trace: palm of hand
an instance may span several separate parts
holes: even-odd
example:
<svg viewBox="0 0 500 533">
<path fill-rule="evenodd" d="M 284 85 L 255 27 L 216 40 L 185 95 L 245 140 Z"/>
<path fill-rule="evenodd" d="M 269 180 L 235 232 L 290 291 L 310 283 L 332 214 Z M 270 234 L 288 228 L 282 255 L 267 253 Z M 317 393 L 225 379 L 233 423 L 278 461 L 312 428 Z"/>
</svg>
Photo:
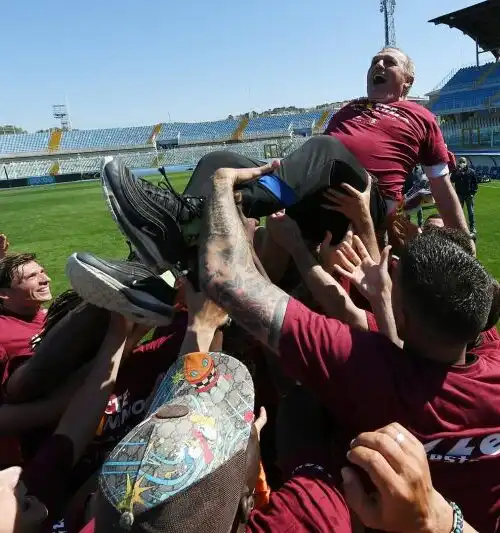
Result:
<svg viewBox="0 0 500 533">
<path fill-rule="evenodd" d="M 376 263 L 370 258 L 365 258 L 354 270 L 352 273 L 352 280 L 360 292 L 368 299 L 369 299 L 380 294 L 387 281 L 386 276 L 387 274 L 382 266 Z"/>
<path fill-rule="evenodd" d="M 319 252 L 322 268 L 332 276 L 335 271 L 335 266 L 342 264 L 342 258 L 341 251 L 344 243 L 350 246 L 352 245 L 353 238 L 353 234 L 351 230 L 349 230 L 346 235 L 343 241 L 338 244 L 334 245 L 331 244 L 332 235 L 328 231 L 325 237 L 319 248 Z"/>
</svg>

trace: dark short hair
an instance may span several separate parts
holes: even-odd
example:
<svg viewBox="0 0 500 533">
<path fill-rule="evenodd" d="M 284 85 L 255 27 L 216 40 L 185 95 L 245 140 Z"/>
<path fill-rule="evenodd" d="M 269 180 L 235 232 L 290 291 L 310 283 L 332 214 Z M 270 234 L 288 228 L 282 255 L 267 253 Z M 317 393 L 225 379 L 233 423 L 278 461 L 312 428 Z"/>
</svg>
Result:
<svg viewBox="0 0 500 533">
<path fill-rule="evenodd" d="M 431 226 L 425 231 L 430 232 L 436 232 L 443 237 L 454 243 L 461 248 L 467 253 L 472 256 L 476 255 L 474 249 L 470 235 L 464 231 L 459 229 L 447 227 L 441 227 Z"/>
<path fill-rule="evenodd" d="M 0 288 L 10 288 L 14 277 L 20 267 L 25 264 L 36 260 L 36 255 L 33 253 L 13 253 L 7 255 L 2 259 L 0 259 Z"/>
<path fill-rule="evenodd" d="M 403 251 L 400 258 L 400 280 L 403 304 L 408 314 L 415 317 L 429 333 L 429 337 L 444 342 L 464 345 L 476 339 L 485 326 L 492 306 L 493 296 L 492 278 L 478 260 L 441 232 L 430 231 L 425 232 L 413 239 Z"/>
</svg>

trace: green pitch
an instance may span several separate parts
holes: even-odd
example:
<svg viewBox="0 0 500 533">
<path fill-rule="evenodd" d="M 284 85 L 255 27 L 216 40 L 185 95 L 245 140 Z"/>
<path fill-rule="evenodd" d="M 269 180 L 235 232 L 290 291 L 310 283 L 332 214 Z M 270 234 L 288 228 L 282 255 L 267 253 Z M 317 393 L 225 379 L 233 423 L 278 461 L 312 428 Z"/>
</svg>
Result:
<svg viewBox="0 0 500 533">
<path fill-rule="evenodd" d="M 124 258 L 129 253 L 123 237 L 114 223 L 106 207 L 98 181 L 75 183 L 0 191 L 0 233 L 6 233 L 11 243 L 11 251 L 31 251 L 36 253 L 40 261 L 46 268 L 53 281 L 53 293 L 56 294 L 69 287 L 64 272 L 66 258 L 75 251 L 88 251 L 107 258 Z M 496 278 L 500 280 L 500 183 L 481 184 L 476 203 L 478 238 L 478 255 Z M 182 191 L 190 173 L 172 175 L 173 186 Z M 151 181 L 159 180 L 160 176 L 156 176 Z"/>
<path fill-rule="evenodd" d="M 7 235 L 11 244 L 11 251 L 35 252 L 39 260 L 45 267 L 52 280 L 53 294 L 56 295 L 69 287 L 64 271 L 66 258 L 76 251 L 88 251 L 105 258 L 118 259 L 125 258 L 128 254 L 128 248 L 123 237 L 113 220 L 107 208 L 99 182 L 93 181 L 6 190 L 0 191 L 0 232 Z M 183 189 L 191 173 L 181 173 L 171 175 L 171 182 L 178 191 Z M 150 178 L 152 182 L 159 181 L 161 175 Z"/>
</svg>

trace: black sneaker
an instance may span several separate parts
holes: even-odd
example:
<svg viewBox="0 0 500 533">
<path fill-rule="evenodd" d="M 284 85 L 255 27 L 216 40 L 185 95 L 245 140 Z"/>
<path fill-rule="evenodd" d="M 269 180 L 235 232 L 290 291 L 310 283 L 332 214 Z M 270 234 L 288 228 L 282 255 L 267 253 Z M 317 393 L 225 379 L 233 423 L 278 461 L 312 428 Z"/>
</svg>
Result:
<svg viewBox="0 0 500 533">
<path fill-rule="evenodd" d="M 69 257 L 66 266 L 66 273 L 74 290 L 86 301 L 98 307 L 119 313 L 138 323 L 144 323 L 150 325 L 170 325 L 174 307 L 176 294 L 174 273 L 168 272 L 160 277 L 142 264 L 123 261 L 107 261 L 99 258 L 89 253 L 76 253 Z"/>
<path fill-rule="evenodd" d="M 178 275 L 187 269 L 190 255 L 190 239 L 183 235 L 183 227 L 200 220 L 204 201 L 200 198 L 184 197 L 177 193 L 169 183 L 163 188 L 154 185 L 145 180 L 139 179 L 118 159 L 107 157 L 102 164 L 101 179 L 105 197 L 113 217 L 121 230 L 144 263 L 159 271 L 170 268 Z"/>
</svg>

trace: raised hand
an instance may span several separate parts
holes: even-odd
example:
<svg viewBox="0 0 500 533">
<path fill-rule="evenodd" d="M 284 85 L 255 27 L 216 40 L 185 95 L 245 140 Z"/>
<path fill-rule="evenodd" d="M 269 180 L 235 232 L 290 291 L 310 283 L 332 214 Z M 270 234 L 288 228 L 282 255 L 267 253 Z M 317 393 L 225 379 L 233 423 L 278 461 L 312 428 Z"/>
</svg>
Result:
<svg viewBox="0 0 500 533">
<path fill-rule="evenodd" d="M 401 215 L 394 218 L 391 225 L 393 234 L 401 246 L 408 244 L 411 240 L 423 232 L 416 224 L 413 224 L 409 218 L 403 215 Z"/>
<path fill-rule="evenodd" d="M 378 264 L 372 259 L 362 241 L 355 235 L 353 238 L 353 247 L 345 242 L 342 243 L 338 252 L 340 260 L 333 268 L 336 272 L 351 281 L 362 294 L 370 301 L 374 298 L 378 297 L 382 292 L 391 288 L 392 284 L 388 269 L 388 265 L 389 255 L 391 247 L 389 246 L 384 249 L 381 255 L 381 259 Z"/>
<path fill-rule="evenodd" d="M 214 179 L 220 179 L 227 180 L 234 185 L 238 185 L 246 182 L 253 181 L 266 174 L 271 173 L 281 165 L 277 160 L 260 167 L 235 169 L 231 168 L 222 168 L 217 170 L 214 176 Z"/>
<path fill-rule="evenodd" d="M 190 321 L 215 330 L 227 323 L 229 319 L 227 313 L 210 299 L 203 292 L 196 292 L 189 281 L 184 280 L 183 285 L 189 317 Z"/>
<path fill-rule="evenodd" d="M 362 220 L 370 216 L 370 201 L 372 182 L 371 174 L 367 173 L 367 185 L 365 191 L 360 191 L 346 183 L 341 183 L 341 187 L 346 191 L 346 193 L 330 188 L 324 193 L 324 198 L 329 202 L 322 205 L 323 208 L 339 212 L 343 214 L 350 219 L 353 224 L 357 224 Z"/>
<path fill-rule="evenodd" d="M 341 243 L 334 245 L 331 244 L 332 236 L 331 232 L 327 231 L 324 239 L 319 248 L 320 259 L 322 268 L 331 275 L 334 275 L 335 271 L 334 266 L 340 264 L 341 258 L 340 251 L 344 242 L 345 243 L 350 246 L 352 246 L 353 238 L 353 234 L 352 230 L 349 230 Z"/>
</svg>

